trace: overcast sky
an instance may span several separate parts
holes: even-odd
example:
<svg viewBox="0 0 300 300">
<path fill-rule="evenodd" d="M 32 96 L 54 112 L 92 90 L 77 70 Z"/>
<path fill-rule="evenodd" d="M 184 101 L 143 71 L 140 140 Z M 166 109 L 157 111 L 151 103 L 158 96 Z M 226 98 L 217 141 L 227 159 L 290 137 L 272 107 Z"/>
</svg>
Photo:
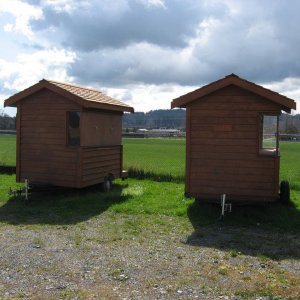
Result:
<svg viewBox="0 0 300 300">
<path fill-rule="evenodd" d="M 234 73 L 246 79 L 272 89 L 297 101 L 300 114 L 300 0 L 128 0 L 8 0 L 0 0 L 0 111 L 3 108 L 4 99 L 44 78 L 74 83 L 100 89 L 109 95 L 134 106 L 136 111 L 146 111 L 170 107 L 170 103 L 172 99 L 229 74 Z M 12 110 L 5 111 L 12 114 Z"/>
</svg>

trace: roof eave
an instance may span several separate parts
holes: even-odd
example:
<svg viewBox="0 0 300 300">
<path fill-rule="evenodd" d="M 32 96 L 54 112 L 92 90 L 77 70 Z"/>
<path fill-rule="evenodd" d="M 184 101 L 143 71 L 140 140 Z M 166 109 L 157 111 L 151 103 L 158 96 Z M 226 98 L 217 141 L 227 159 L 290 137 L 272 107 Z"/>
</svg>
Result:
<svg viewBox="0 0 300 300">
<path fill-rule="evenodd" d="M 21 91 L 8 98 L 4 101 L 4 107 L 10 106 L 15 107 L 16 107 L 18 102 L 32 94 L 44 88 L 44 83 L 42 79 L 41 81 L 40 81 L 32 86 Z"/>
<path fill-rule="evenodd" d="M 125 106 L 109 104 L 97 102 L 85 101 L 86 102 L 82 105 L 86 108 L 99 109 L 114 111 L 123 112 L 127 112 L 134 113 L 134 108 L 129 106 Z"/>
</svg>

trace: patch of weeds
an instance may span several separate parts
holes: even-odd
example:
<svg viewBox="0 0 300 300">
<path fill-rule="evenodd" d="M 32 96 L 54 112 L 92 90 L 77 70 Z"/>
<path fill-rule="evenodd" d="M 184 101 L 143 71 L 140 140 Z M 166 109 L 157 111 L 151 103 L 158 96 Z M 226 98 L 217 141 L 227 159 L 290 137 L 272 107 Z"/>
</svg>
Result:
<svg viewBox="0 0 300 300">
<path fill-rule="evenodd" d="M 116 268 L 117 269 L 113 269 L 110 273 L 110 277 L 111 275 L 115 280 L 123 282 L 128 280 L 129 278 L 130 277 L 126 274 L 124 269 Z"/>
<path fill-rule="evenodd" d="M 104 242 L 104 240 L 102 239 L 90 237 L 89 237 L 84 240 L 94 242 L 98 244 L 103 244 Z"/>
<path fill-rule="evenodd" d="M 13 299 L 22 299 L 26 298 L 26 294 L 23 292 L 18 292 L 14 297 Z"/>
<path fill-rule="evenodd" d="M 34 238 L 32 242 L 32 243 L 35 247 L 40 248 L 45 247 L 45 243 L 42 239 L 38 238 Z"/>
<path fill-rule="evenodd" d="M 69 228 L 69 226 L 65 225 L 60 225 L 62 226 L 58 226 L 58 229 L 68 230 Z"/>
<path fill-rule="evenodd" d="M 234 257 L 232 258 L 236 257 L 242 253 L 236 250 L 237 249 L 233 249 L 229 251 L 231 257 Z"/>
<path fill-rule="evenodd" d="M 249 276 L 244 276 L 242 279 L 245 281 L 251 281 L 251 277 Z"/>
<path fill-rule="evenodd" d="M 265 262 L 269 261 L 270 259 L 267 255 L 263 254 L 258 254 L 257 256 L 260 261 Z"/>
<path fill-rule="evenodd" d="M 180 183 L 184 182 L 184 176 L 181 175 L 177 176 L 172 174 L 164 173 L 159 173 L 156 171 L 148 171 L 142 168 L 138 168 L 132 166 L 128 168 L 128 173 L 129 177 L 140 179 L 150 179 L 154 181 L 163 182 L 173 182 Z"/>
<path fill-rule="evenodd" d="M 274 296 L 272 292 L 270 290 L 266 289 L 261 289 L 257 290 L 240 290 L 235 293 L 235 296 L 240 297 L 243 299 L 248 299 L 256 297 L 267 297 L 267 299 L 272 300 L 276 300 L 283 299 L 279 296 Z"/>
<path fill-rule="evenodd" d="M 225 266 L 220 266 L 218 269 L 218 273 L 221 275 L 225 276 L 228 275 L 229 271 L 227 267 Z"/>
<path fill-rule="evenodd" d="M 76 246 L 80 246 L 81 242 L 83 241 L 83 237 L 77 234 L 75 235 L 70 237 L 71 241 L 72 240 Z"/>
<path fill-rule="evenodd" d="M 202 294 L 206 295 L 210 292 L 210 288 L 205 286 L 206 285 L 203 285 L 199 286 L 199 288 L 200 289 Z"/>
<path fill-rule="evenodd" d="M 64 290 L 59 293 L 60 297 L 60 299 L 64 299 L 68 300 L 75 299 L 87 299 L 87 293 L 81 290 Z"/>
<path fill-rule="evenodd" d="M 86 224 L 82 222 L 78 224 L 77 225 L 80 230 L 86 230 Z"/>
<path fill-rule="evenodd" d="M 123 223 L 124 229 L 124 231 L 130 233 L 134 235 L 137 235 L 142 232 L 141 226 L 140 225 L 138 221 L 136 220 L 127 220 Z"/>
</svg>

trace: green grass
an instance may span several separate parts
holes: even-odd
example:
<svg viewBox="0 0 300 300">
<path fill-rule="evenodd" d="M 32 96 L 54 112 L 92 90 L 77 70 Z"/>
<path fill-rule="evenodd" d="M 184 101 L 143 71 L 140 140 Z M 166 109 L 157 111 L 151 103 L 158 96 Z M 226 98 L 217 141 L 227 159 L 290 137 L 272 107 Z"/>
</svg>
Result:
<svg viewBox="0 0 300 300">
<path fill-rule="evenodd" d="M 292 189 L 298 191 L 300 191 L 300 143 L 294 142 L 296 143 L 290 142 L 281 142 L 280 145 L 281 158 L 280 165 L 280 179 L 283 180 L 288 180 Z"/>
<path fill-rule="evenodd" d="M 15 185 L 15 176 L 0 174 L 2 185 L 0 197 L 0 220 L 5 223 L 18 224 L 69 224 L 78 223 L 94 216 L 98 216 L 105 211 L 122 214 L 131 215 L 144 215 L 187 216 L 187 210 L 193 200 L 183 197 L 183 184 L 172 183 L 170 182 L 162 183 L 146 180 L 129 179 L 125 181 L 120 180 L 116 180 L 112 191 L 108 193 L 103 193 L 96 187 L 79 190 L 73 189 L 59 190 L 56 192 L 34 193 L 30 195 L 30 202 L 26 202 L 23 197 L 10 197 L 5 191 L 9 186 Z"/>
<path fill-rule="evenodd" d="M 167 181 L 174 180 L 178 182 L 183 182 L 185 170 L 185 139 L 177 139 L 157 138 L 141 139 L 123 138 L 124 168 L 128 169 L 130 174 L 137 178 L 149 178 L 162 181 Z"/>
<path fill-rule="evenodd" d="M 1 135 L 0 133 L 0 165 L 10 165 L 14 166 L 16 163 L 16 136 L 14 135 Z"/>
<path fill-rule="evenodd" d="M 125 181 L 117 180 L 112 191 L 108 193 L 100 192 L 98 188 L 94 187 L 81 190 L 61 190 L 43 194 L 37 193 L 30 194 L 30 202 L 26 202 L 24 198 L 8 196 L 5 192 L 9 186 L 15 186 L 15 176 L 0 174 L 0 178 L 2 183 L 0 191 L 0 222 L 8 224 L 77 224 L 90 218 L 99 216 L 105 212 L 120 215 L 132 216 L 136 215 L 146 219 L 150 216 L 160 222 L 160 216 L 178 217 L 186 220 L 196 229 L 207 225 L 250 226 L 265 228 L 271 230 L 281 230 L 289 232 L 296 232 L 300 230 L 300 202 L 299 193 L 293 194 L 293 202 L 299 206 L 284 207 L 280 203 L 258 207 L 235 207 L 232 213 L 226 215 L 225 219 L 220 220 L 220 205 L 201 204 L 183 196 L 184 188 L 183 183 L 159 182 L 148 180 L 129 179 Z M 132 224 L 126 224 L 131 228 Z"/>
</svg>

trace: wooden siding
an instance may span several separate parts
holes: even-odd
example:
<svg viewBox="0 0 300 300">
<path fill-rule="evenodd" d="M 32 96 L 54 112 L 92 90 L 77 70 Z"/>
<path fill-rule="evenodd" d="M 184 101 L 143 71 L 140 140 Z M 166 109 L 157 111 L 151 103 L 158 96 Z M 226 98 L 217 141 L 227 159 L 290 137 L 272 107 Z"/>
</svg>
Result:
<svg viewBox="0 0 300 300">
<path fill-rule="evenodd" d="M 234 86 L 230 86 L 191 103 L 187 107 L 187 171 L 186 193 L 191 196 L 219 200 L 221 194 L 225 193 L 229 199 L 258 201 L 265 200 L 274 200 L 278 195 L 279 157 L 259 155 L 259 126 L 258 117 L 260 113 L 267 113 L 280 114 L 280 106 L 261 97 Z"/>
<path fill-rule="evenodd" d="M 114 178 L 120 178 L 122 170 L 122 146 L 118 145 L 117 146 L 99 147 L 86 147 L 81 148 L 81 165 L 82 165 L 80 182 L 80 187 L 85 187 L 90 185 L 97 184 L 103 182 L 105 177 L 110 176 Z"/>
<path fill-rule="evenodd" d="M 44 89 L 23 100 L 18 107 L 18 115 L 20 119 L 19 136 L 19 157 L 17 161 L 18 176 L 18 181 L 23 181 L 26 179 L 33 182 L 41 182 L 59 186 L 76 187 L 77 183 L 78 151 L 79 147 L 67 147 L 66 142 L 66 112 L 71 110 L 80 111 L 81 107 L 77 104 L 60 96 L 48 90 Z"/>
<path fill-rule="evenodd" d="M 81 118 L 81 146 L 102 146 L 121 145 L 122 120 L 122 113 L 116 113 L 88 111 L 83 111 Z"/>
</svg>

